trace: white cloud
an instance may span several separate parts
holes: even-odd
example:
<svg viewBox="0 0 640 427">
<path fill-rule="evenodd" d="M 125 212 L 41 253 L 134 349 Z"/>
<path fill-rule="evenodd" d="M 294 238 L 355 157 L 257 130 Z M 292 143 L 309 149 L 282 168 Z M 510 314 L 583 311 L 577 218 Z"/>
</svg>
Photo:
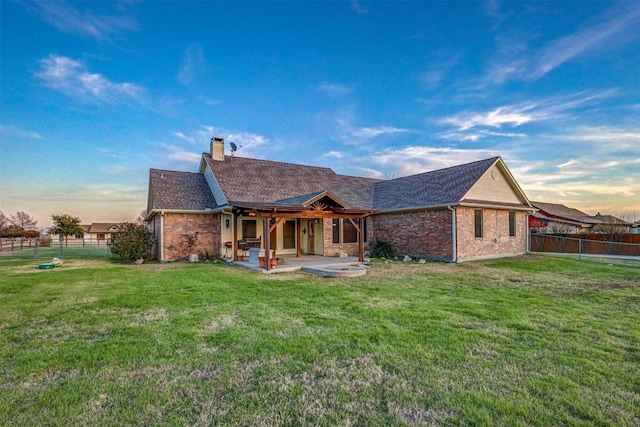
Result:
<svg viewBox="0 0 640 427">
<path fill-rule="evenodd" d="M 375 138 L 413 132 L 412 130 L 389 126 L 365 127 L 353 125 L 354 115 L 351 111 L 340 111 L 335 118 L 335 125 L 336 131 L 334 135 L 340 140 L 345 143 L 354 145 L 361 144 Z"/>
<path fill-rule="evenodd" d="M 409 146 L 401 149 L 389 149 L 374 153 L 361 159 L 366 164 L 370 165 L 369 170 L 377 173 L 371 173 L 370 176 L 381 177 L 389 176 L 400 177 L 467 163 L 499 155 L 491 150 L 483 149 L 464 149 L 418 146 Z"/>
<path fill-rule="evenodd" d="M 351 0 L 351 9 L 360 14 L 364 14 L 368 13 L 368 9 L 363 6 L 359 0 Z"/>
<path fill-rule="evenodd" d="M 48 86 L 69 96 L 86 100 L 103 102 L 111 104 L 119 104 L 131 100 L 142 102 L 146 91 L 141 87 L 132 83 L 116 83 L 109 80 L 101 74 L 87 72 L 85 65 L 80 62 L 67 57 L 52 54 L 40 60 L 41 70 L 36 76 L 45 82 Z"/>
<path fill-rule="evenodd" d="M 169 151 L 167 158 L 174 161 L 189 163 L 198 163 L 201 158 L 201 152 L 197 152 L 189 151 L 177 146 L 168 144 L 162 144 L 160 145 Z"/>
<path fill-rule="evenodd" d="M 326 158 L 331 158 L 342 159 L 343 157 L 343 153 L 338 151 L 329 151 L 322 156 Z"/>
<path fill-rule="evenodd" d="M 61 31 L 70 34 L 77 34 L 90 36 L 100 40 L 108 40 L 112 35 L 117 34 L 124 30 L 132 31 L 138 28 L 137 22 L 134 17 L 121 15 L 97 14 L 91 11 L 81 11 L 75 8 L 71 3 L 56 1 L 38 1 L 31 3 L 23 4 L 42 19 L 55 27 Z M 76 6 L 83 3 L 75 3 Z"/>
<path fill-rule="evenodd" d="M 197 75 L 205 70 L 206 66 L 206 62 L 202 46 L 198 44 L 190 44 L 185 51 L 182 64 L 178 73 L 178 79 L 180 83 L 186 85 L 192 82 Z"/>
<path fill-rule="evenodd" d="M 613 18 L 607 20 L 596 25 L 589 25 L 584 28 L 564 37 L 557 39 L 541 51 L 533 58 L 528 77 L 535 80 L 541 77 L 577 56 L 582 54 L 596 47 L 600 47 L 615 41 L 616 36 L 624 30 L 640 25 L 640 7 L 634 6 L 629 10 L 621 10 L 617 13 L 613 14 Z"/>
<path fill-rule="evenodd" d="M 608 90 L 600 92 L 585 91 L 572 94 L 559 96 L 538 100 L 533 100 L 515 104 L 501 106 L 485 112 L 475 112 L 465 111 L 439 120 L 439 124 L 451 125 L 457 128 L 456 132 L 443 132 L 438 136 L 443 139 L 466 141 L 477 141 L 485 136 L 522 137 L 527 135 L 520 133 L 508 133 L 494 131 L 486 128 L 499 129 L 506 127 L 516 127 L 535 122 L 558 120 L 565 118 L 576 110 L 596 103 L 600 100 L 620 95 L 618 90 Z"/>
<path fill-rule="evenodd" d="M 636 2 L 620 2 L 599 14 L 595 19 L 585 22 L 580 29 L 550 41 L 541 47 L 532 48 L 533 44 L 539 42 L 540 37 L 536 29 L 530 31 L 519 22 L 514 21 L 515 15 L 508 12 L 503 13 L 499 11 L 497 2 L 486 9 L 488 14 L 496 18 L 495 35 L 496 52 L 491 58 L 482 77 L 472 80 L 464 89 L 473 91 L 484 90 L 487 86 L 499 84 L 512 80 L 535 81 L 576 58 L 607 52 L 633 40 L 637 43 L 638 38 L 636 29 L 640 23 L 640 8 Z"/>
<path fill-rule="evenodd" d="M 37 133 L 10 126 L 0 125 L 0 134 L 11 135 L 17 136 L 22 138 L 37 139 L 42 139 L 41 135 Z"/>
<path fill-rule="evenodd" d="M 500 128 L 504 125 L 515 127 L 534 121 L 537 118 L 523 109 L 508 107 L 500 107 L 488 112 L 482 113 L 463 113 L 457 116 L 450 117 L 440 120 L 444 124 L 450 124 L 462 131 L 468 130 L 480 126 Z"/>
<path fill-rule="evenodd" d="M 318 91 L 327 93 L 331 95 L 337 96 L 341 96 L 350 94 L 354 91 L 352 87 L 345 85 L 338 84 L 325 82 L 319 84 L 316 88 Z"/>
</svg>

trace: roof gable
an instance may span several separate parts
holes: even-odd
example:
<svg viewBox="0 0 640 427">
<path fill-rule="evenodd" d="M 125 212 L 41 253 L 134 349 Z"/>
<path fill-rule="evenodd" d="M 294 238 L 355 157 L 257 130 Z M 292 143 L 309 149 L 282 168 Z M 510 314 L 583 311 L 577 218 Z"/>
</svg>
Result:
<svg viewBox="0 0 640 427">
<path fill-rule="evenodd" d="M 373 207 L 379 210 L 392 210 L 446 205 L 459 203 L 480 178 L 500 157 L 496 157 L 465 164 L 382 182 L 375 184 Z"/>
<path fill-rule="evenodd" d="M 376 179 L 339 175 L 329 168 L 238 157 L 225 156 L 225 161 L 213 160 L 209 154 L 205 153 L 203 157 L 229 203 L 281 203 L 286 200 L 290 203 L 303 203 L 305 197 L 325 192 L 331 193 L 334 198 L 347 205 L 365 208 L 370 207 L 373 193 L 373 184 L 380 181 Z"/>
<path fill-rule="evenodd" d="M 494 162 L 479 178 L 466 193 L 462 200 L 465 201 L 469 200 L 476 201 L 494 202 L 510 204 L 523 204 L 527 206 L 532 206 L 523 192 L 500 157 L 497 157 Z"/>
<path fill-rule="evenodd" d="M 349 205 L 328 191 L 324 191 L 306 195 L 304 195 L 293 198 L 277 201 L 281 203 L 289 205 L 300 205 L 306 207 L 318 207 L 320 206 L 338 208 L 350 208 Z"/>
<path fill-rule="evenodd" d="M 203 174 L 197 173 L 173 171 L 151 169 L 150 174 L 150 199 L 153 200 L 149 210 L 202 210 L 215 208 L 217 204 Z"/>
</svg>

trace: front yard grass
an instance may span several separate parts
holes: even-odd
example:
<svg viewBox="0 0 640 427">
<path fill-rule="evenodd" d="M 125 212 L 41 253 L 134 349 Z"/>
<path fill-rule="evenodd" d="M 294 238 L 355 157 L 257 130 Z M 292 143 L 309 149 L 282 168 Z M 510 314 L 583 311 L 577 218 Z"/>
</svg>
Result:
<svg viewBox="0 0 640 427">
<path fill-rule="evenodd" d="M 71 259 L 52 270 L 37 270 L 38 261 L 0 259 L 0 425 L 268 425 L 525 425 L 640 426 L 640 269 L 542 256 L 525 256 L 516 258 L 458 264 L 375 263 L 363 278 L 327 279 L 300 273 L 260 274 L 237 267 L 215 264 L 121 265 L 98 259 Z"/>
</svg>

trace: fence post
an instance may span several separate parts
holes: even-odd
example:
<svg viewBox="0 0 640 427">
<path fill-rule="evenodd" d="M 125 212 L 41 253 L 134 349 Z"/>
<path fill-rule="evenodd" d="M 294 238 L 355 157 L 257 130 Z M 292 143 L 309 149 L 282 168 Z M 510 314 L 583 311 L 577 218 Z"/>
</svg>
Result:
<svg viewBox="0 0 640 427">
<path fill-rule="evenodd" d="M 582 248 L 582 240 L 580 237 L 579 241 L 578 250 L 578 258 L 579 262 L 581 260 Z"/>
</svg>

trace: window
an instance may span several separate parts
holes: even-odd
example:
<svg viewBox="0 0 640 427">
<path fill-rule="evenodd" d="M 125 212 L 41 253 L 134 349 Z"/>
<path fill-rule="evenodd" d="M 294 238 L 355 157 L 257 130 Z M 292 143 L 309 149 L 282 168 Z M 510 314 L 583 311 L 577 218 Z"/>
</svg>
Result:
<svg viewBox="0 0 640 427">
<path fill-rule="evenodd" d="M 103 233 L 98 233 L 97 235 L 97 239 L 100 240 L 105 240 L 105 234 Z"/>
<path fill-rule="evenodd" d="M 257 228 L 256 224 L 256 220 L 242 220 L 242 238 L 256 238 L 257 234 L 256 230 Z"/>
<path fill-rule="evenodd" d="M 474 217 L 475 231 L 475 238 L 482 238 L 483 236 L 483 211 L 481 210 L 475 210 L 474 213 L 475 219 Z"/>
<path fill-rule="evenodd" d="M 516 217 L 515 212 L 509 212 L 509 236 L 511 237 L 515 237 L 516 235 Z"/>
<path fill-rule="evenodd" d="M 340 220 L 338 219 L 333 219 L 332 222 L 332 226 L 333 230 L 332 231 L 333 239 L 333 243 L 340 243 Z"/>
<path fill-rule="evenodd" d="M 296 247 L 296 236 L 295 232 L 296 228 L 296 224 L 295 221 L 285 221 L 283 224 L 283 249 L 291 249 Z"/>
<path fill-rule="evenodd" d="M 343 219 L 343 243 L 353 243 L 357 242 L 357 229 L 349 219 Z M 353 221 L 357 224 L 357 220 Z"/>
</svg>

